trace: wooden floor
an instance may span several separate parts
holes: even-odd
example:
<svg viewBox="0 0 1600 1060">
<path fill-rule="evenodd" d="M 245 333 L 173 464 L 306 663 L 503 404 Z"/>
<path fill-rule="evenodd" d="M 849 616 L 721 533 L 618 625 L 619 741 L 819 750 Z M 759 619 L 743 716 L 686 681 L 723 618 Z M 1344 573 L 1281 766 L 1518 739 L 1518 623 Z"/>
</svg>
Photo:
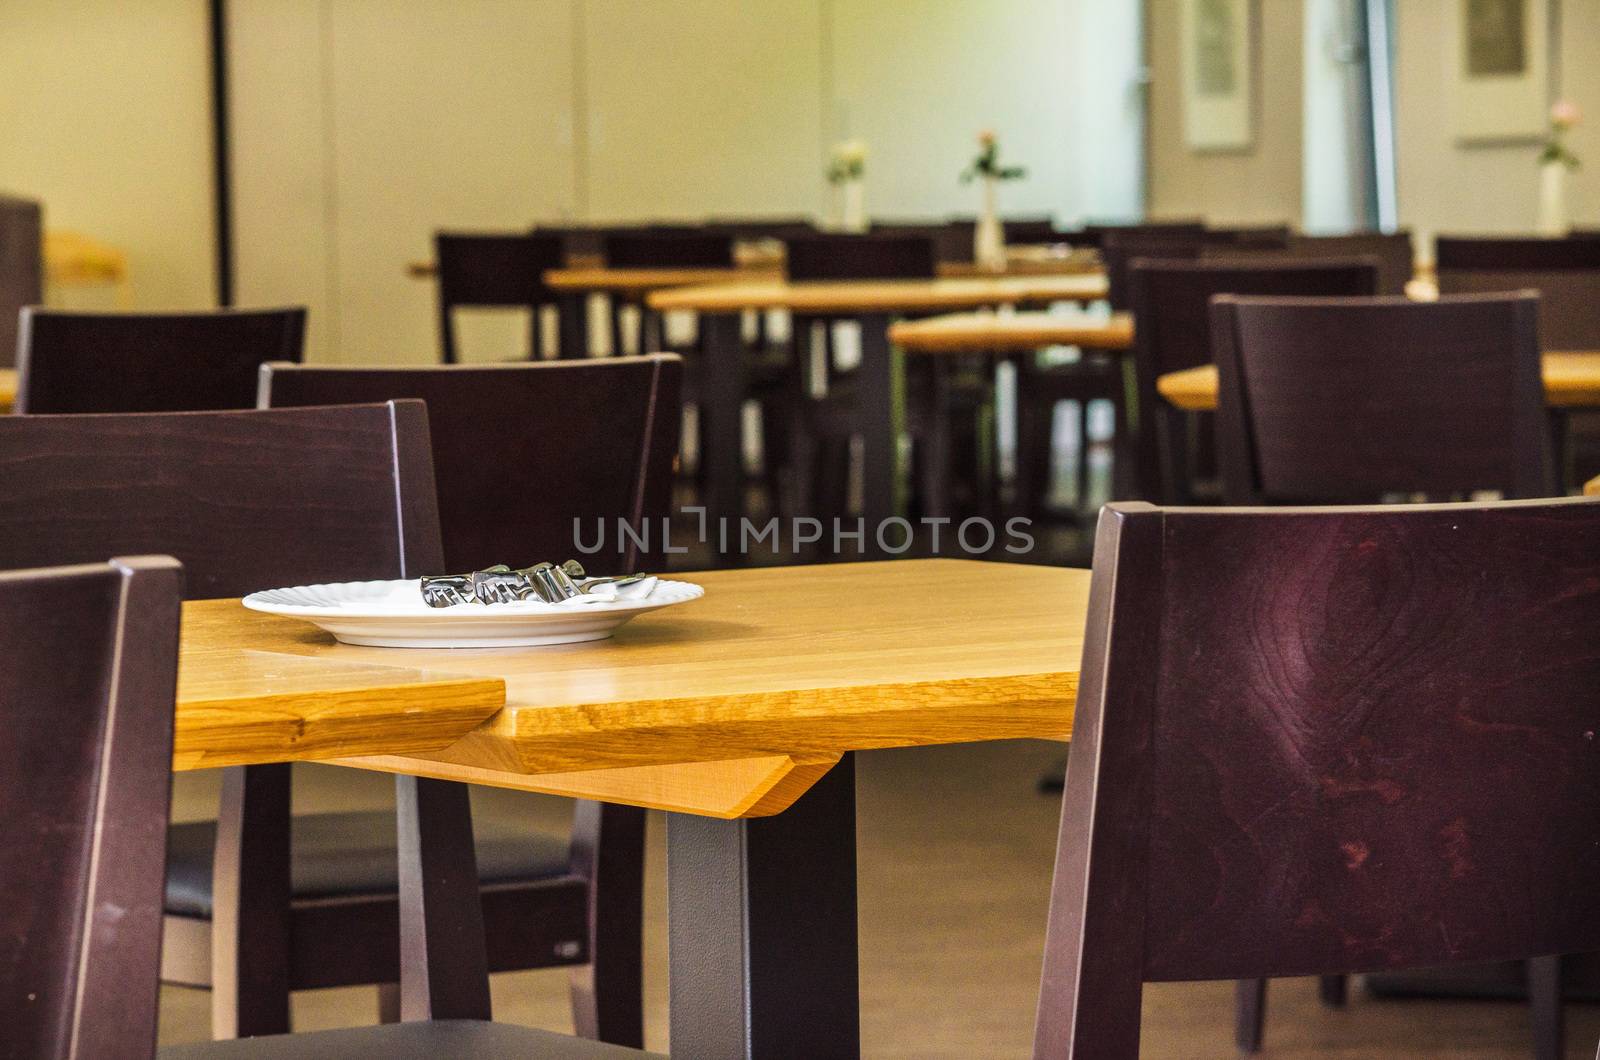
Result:
<svg viewBox="0 0 1600 1060">
<path fill-rule="evenodd" d="M 1034 792 L 1035 777 L 1061 756 L 1062 748 L 1040 742 L 872 752 L 861 756 L 858 767 L 864 1054 L 876 1058 L 1007 1058 L 1028 1055 L 1059 804 Z M 1423 1057 L 1512 1058 L 1529 1056 L 1524 1006 L 1506 1003 L 1374 1000 L 1358 990 L 1342 1012 L 1321 1008 L 1311 979 L 1274 983 L 1264 1057 L 1376 1060 Z M 1143 1056 L 1173 1060 L 1231 1056 L 1231 984 L 1158 984 L 1146 990 Z M 664 856 L 661 820 L 651 820 L 647 895 L 647 1045 L 665 1051 L 667 1034 Z M 496 1018 L 570 1031 L 565 974 L 558 971 L 495 976 Z M 297 778 L 297 810 L 371 807 L 386 803 L 392 782 L 386 777 L 311 767 Z M 308 1029 L 372 1022 L 376 1014 L 375 991 L 357 988 L 303 993 L 295 998 L 296 1025 Z M 169 987 L 162 994 L 162 1042 L 196 1041 L 207 1033 L 207 996 L 201 991 Z M 1569 1057 L 1593 1058 L 1600 1031 L 1600 1006 L 1569 1005 Z M 203 816 L 215 803 L 214 773 L 181 776 L 175 809 L 183 817 Z M 484 790 L 480 797 L 526 799 L 531 815 L 563 822 L 568 810 L 559 800 Z"/>
</svg>

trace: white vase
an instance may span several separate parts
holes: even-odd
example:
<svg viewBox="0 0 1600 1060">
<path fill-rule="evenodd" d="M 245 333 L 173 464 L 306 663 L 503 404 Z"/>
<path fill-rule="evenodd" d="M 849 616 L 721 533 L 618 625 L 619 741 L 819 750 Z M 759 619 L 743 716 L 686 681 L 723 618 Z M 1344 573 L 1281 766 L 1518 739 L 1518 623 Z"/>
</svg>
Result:
<svg viewBox="0 0 1600 1060">
<path fill-rule="evenodd" d="M 1551 236 L 1565 236 L 1569 230 L 1566 196 L 1568 174 L 1566 165 L 1560 161 L 1550 161 L 1540 164 L 1540 190 L 1537 229 L 1540 234 Z"/>
<path fill-rule="evenodd" d="M 860 178 L 845 179 L 841 185 L 842 204 L 840 219 L 840 230 L 847 232 L 865 232 L 867 228 L 864 189 L 864 180 Z"/>
<path fill-rule="evenodd" d="M 1003 228 L 999 218 L 997 204 L 997 178 L 986 175 L 983 179 L 982 209 L 977 221 L 974 236 L 974 260 L 979 267 L 989 271 L 1000 272 L 1005 270 L 1007 262 Z"/>
</svg>

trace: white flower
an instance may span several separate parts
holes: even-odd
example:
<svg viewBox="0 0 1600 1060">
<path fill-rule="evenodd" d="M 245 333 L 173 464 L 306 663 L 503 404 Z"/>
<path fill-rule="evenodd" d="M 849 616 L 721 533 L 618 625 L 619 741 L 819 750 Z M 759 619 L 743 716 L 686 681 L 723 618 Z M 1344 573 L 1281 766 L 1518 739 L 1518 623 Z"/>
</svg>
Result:
<svg viewBox="0 0 1600 1060">
<path fill-rule="evenodd" d="M 863 140 L 857 139 L 851 139 L 834 144 L 832 151 L 834 160 L 848 165 L 857 166 L 864 164 L 867 157 L 867 146 Z"/>
</svg>

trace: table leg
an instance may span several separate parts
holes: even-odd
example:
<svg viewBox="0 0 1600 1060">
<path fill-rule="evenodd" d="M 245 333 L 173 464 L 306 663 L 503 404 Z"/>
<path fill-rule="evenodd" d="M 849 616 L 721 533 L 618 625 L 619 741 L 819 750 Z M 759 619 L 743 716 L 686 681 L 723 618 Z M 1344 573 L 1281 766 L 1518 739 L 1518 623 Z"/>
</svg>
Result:
<svg viewBox="0 0 1600 1060">
<path fill-rule="evenodd" d="M 580 291 L 565 291 L 560 293 L 557 300 L 558 312 L 558 352 L 561 359 L 581 359 L 589 356 L 588 293 Z"/>
<path fill-rule="evenodd" d="M 899 440 L 903 417 L 903 396 L 899 391 L 901 365 L 897 354 L 888 340 L 889 317 L 884 314 L 868 314 L 859 318 L 861 333 L 861 357 L 858 413 L 864 452 L 864 493 L 863 512 L 866 530 L 864 553 L 867 558 L 887 558 L 879 543 L 879 530 L 888 519 L 902 513 L 899 498 Z M 903 539 L 904 528 L 884 528 L 884 540 L 897 548 Z"/>
<path fill-rule="evenodd" d="M 854 760 L 849 753 L 788 811 L 772 817 L 729 821 L 682 814 L 668 815 L 668 868 L 671 1014 L 671 1055 L 707 1060 L 757 1060 L 768 1057 L 854 1058 L 860 1056 Z"/>
<path fill-rule="evenodd" d="M 743 406 L 747 393 L 746 367 L 741 332 L 741 317 L 737 314 L 719 313 L 700 316 L 700 349 L 698 358 L 701 444 L 700 459 L 705 487 L 706 526 L 712 544 L 719 543 L 718 520 L 726 518 L 730 553 L 737 553 L 743 507 Z M 733 554 L 721 558 L 723 563 L 737 562 Z"/>
</svg>

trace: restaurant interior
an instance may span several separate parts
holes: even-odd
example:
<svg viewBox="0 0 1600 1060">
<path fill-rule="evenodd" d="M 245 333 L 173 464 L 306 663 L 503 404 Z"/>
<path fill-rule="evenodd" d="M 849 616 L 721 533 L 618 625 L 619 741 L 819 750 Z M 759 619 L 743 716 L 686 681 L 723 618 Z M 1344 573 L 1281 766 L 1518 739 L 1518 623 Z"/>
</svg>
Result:
<svg viewBox="0 0 1600 1060">
<path fill-rule="evenodd" d="M 1586 0 L 0 0 L 0 728 L 0 1060 L 55 1057 L 999 1058 L 1556 1058 L 1600 1056 L 1600 74 L 1600 3 Z"/>
</svg>

